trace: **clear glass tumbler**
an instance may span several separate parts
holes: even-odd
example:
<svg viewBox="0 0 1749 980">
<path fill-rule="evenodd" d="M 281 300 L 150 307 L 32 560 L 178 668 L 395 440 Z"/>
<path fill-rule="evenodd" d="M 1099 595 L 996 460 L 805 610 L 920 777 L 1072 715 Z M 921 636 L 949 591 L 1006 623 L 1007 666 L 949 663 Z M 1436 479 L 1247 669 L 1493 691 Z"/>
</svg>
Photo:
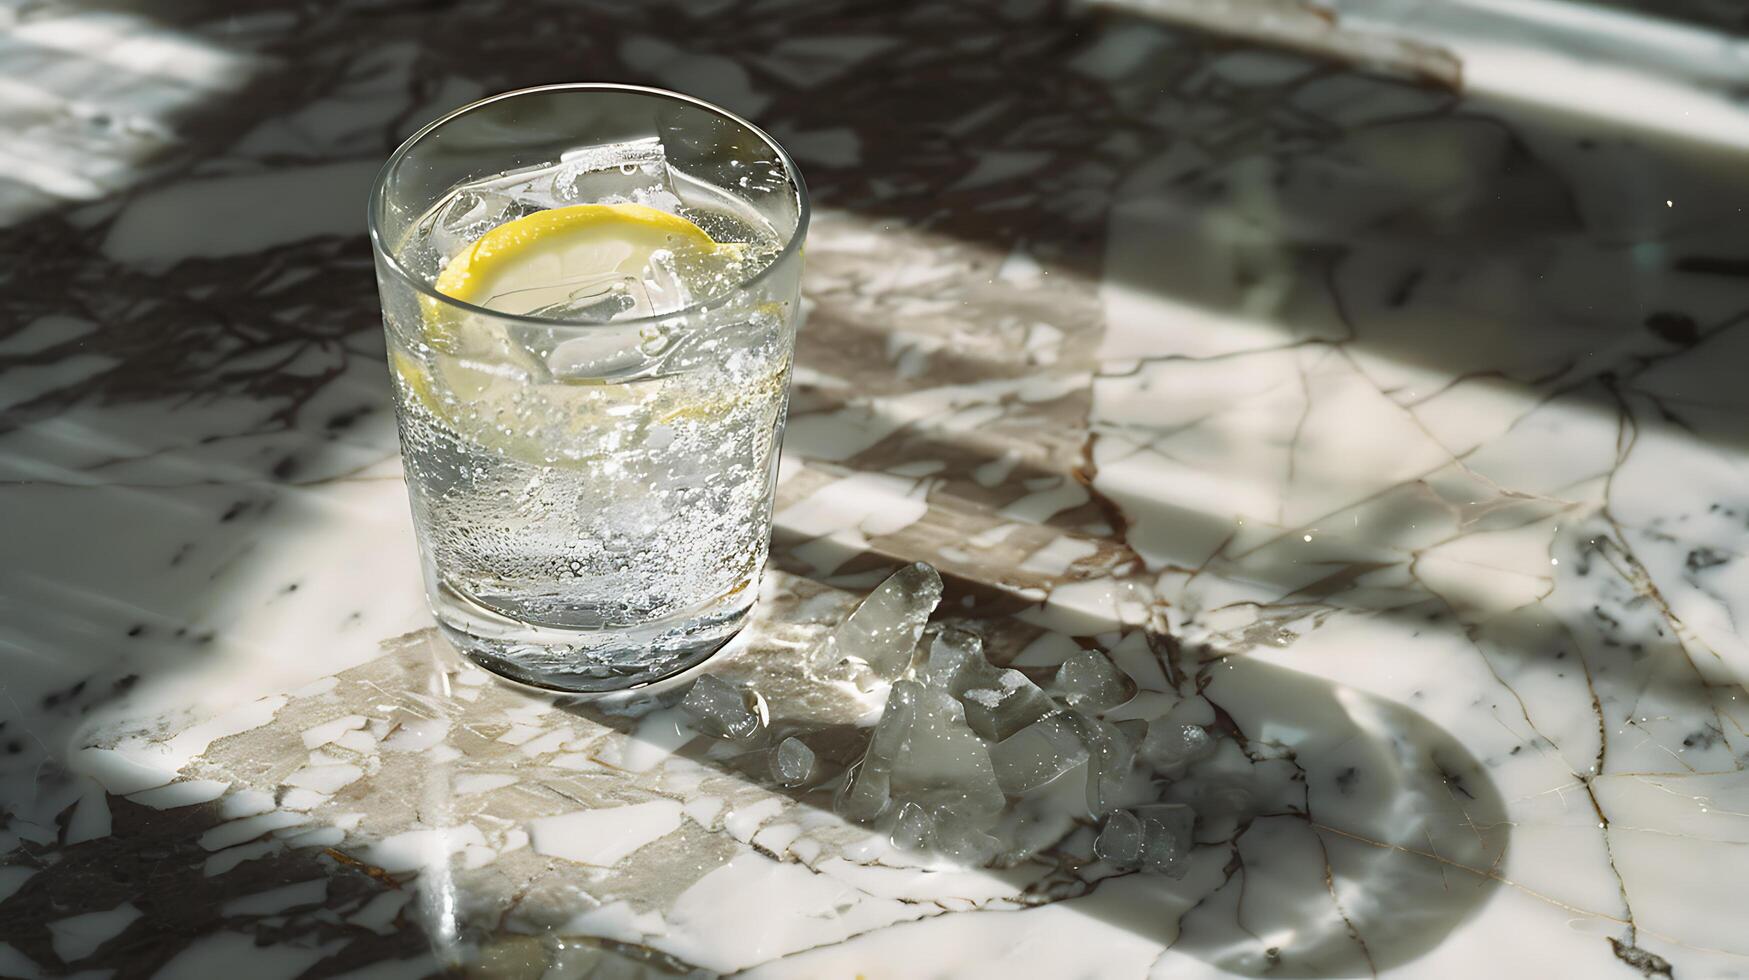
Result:
<svg viewBox="0 0 1749 980">
<path fill-rule="evenodd" d="M 422 129 L 394 153 L 375 182 L 369 213 L 408 486 L 430 604 L 439 624 L 460 650 L 483 666 L 522 682 L 565 691 L 617 691 L 672 675 L 705 660 L 738 632 L 754 602 L 767 553 L 780 439 L 787 405 L 808 202 L 803 181 L 788 153 L 759 129 L 723 110 L 683 95 L 629 86 L 577 83 L 510 92 L 463 107 Z"/>
</svg>

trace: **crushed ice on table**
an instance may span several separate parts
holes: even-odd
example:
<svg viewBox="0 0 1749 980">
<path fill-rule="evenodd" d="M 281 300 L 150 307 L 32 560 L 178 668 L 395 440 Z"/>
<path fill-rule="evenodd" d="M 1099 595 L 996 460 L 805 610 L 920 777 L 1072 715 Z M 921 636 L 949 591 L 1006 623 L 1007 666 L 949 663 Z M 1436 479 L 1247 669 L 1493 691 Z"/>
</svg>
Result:
<svg viewBox="0 0 1749 980">
<path fill-rule="evenodd" d="M 980 738 L 966 725 L 962 707 L 943 691 L 921 687 L 914 681 L 900 681 L 894 688 L 911 687 L 914 704 L 902 750 L 894 760 L 890 780 L 892 795 L 937 809 L 946 807 L 956 814 L 992 817 L 1002 810 L 1006 800 L 994 774 L 988 749 Z"/>
<path fill-rule="evenodd" d="M 967 630 L 949 627 L 940 631 L 931 638 L 928 656 L 923 666 L 923 679 L 932 686 L 946 689 L 956 697 L 986 671 L 993 670 L 983 658 L 982 641 L 978 635 Z"/>
<path fill-rule="evenodd" d="M 1129 774 L 1135 751 L 1112 724 L 1080 710 L 1069 710 L 1060 715 L 1086 747 L 1088 753 L 1086 795 L 1087 808 L 1095 816 L 1103 814 L 1113 806 L 1115 795 Z"/>
<path fill-rule="evenodd" d="M 1146 735 L 1140 743 L 1139 752 L 1142 759 L 1162 774 L 1171 777 L 1180 776 L 1189 765 L 1211 756 L 1217 747 L 1208 730 L 1199 725 L 1173 721 L 1169 716 L 1150 723 Z"/>
<path fill-rule="evenodd" d="M 1002 849 L 1001 842 L 983 829 L 990 821 L 981 815 L 963 813 L 951 807 L 937 806 L 932 811 L 934 825 L 931 843 L 936 851 L 966 865 L 981 865 L 996 856 Z"/>
<path fill-rule="evenodd" d="M 944 589 L 936 569 L 919 561 L 901 567 L 873 591 L 834 632 L 816 654 L 813 668 L 818 675 L 841 679 L 853 677 L 866 686 L 869 675 L 884 681 L 896 680 L 908 670 L 925 624 L 939 603 Z"/>
<path fill-rule="evenodd" d="M 1054 681 L 1054 687 L 1069 706 L 1089 711 L 1104 711 L 1123 703 L 1129 699 L 1128 686 L 1122 673 L 1106 656 L 1094 650 L 1078 650 L 1067 658 L 1061 666 Z"/>
<path fill-rule="evenodd" d="M 901 683 L 893 685 L 882 714 L 874 729 L 864 756 L 849 772 L 836 800 L 837 811 L 849 819 L 866 821 L 875 819 L 887 809 L 890 801 L 890 776 L 893 765 L 908 738 L 918 685 Z"/>
<path fill-rule="evenodd" d="M 798 738 L 790 737 L 783 740 L 773 753 L 771 766 L 773 777 L 785 787 L 795 787 L 806 783 L 813 773 L 816 753 Z"/>
<path fill-rule="evenodd" d="M 912 802 L 904 804 L 894 822 L 889 838 L 893 845 L 903 850 L 919 851 L 930 847 L 933 835 L 933 823 L 924 808 L 916 803 Z"/>
<path fill-rule="evenodd" d="M 992 764 L 1000 786 L 1009 795 L 1018 796 L 1040 787 L 1087 760 L 1089 752 L 1075 729 L 1062 716 L 1053 716 L 1035 722 L 991 747 Z"/>
<path fill-rule="evenodd" d="M 746 739 L 758 733 L 762 725 L 762 718 L 753 708 L 743 691 L 714 675 L 708 674 L 700 676 L 678 706 L 697 721 L 700 729 L 708 734 L 723 738 Z"/>
<path fill-rule="evenodd" d="M 1140 868 L 1181 878 L 1186 871 L 1185 862 L 1193 842 L 1194 811 L 1184 804 L 1151 804 L 1113 811 L 1107 818 L 1094 844 L 1094 851 L 1097 856 L 1119 868 Z"/>
<path fill-rule="evenodd" d="M 933 853 L 962 864 L 1017 863 L 1063 840 L 1090 817 L 1102 821 L 1092 846 L 1098 856 L 1117 867 L 1183 875 L 1195 828 L 1205 825 L 1205 800 L 1222 824 L 1242 816 L 1249 799 L 1242 785 L 1218 774 L 1217 747 L 1234 766 L 1252 765 L 1237 745 L 1205 727 L 1214 719 L 1205 701 L 1191 696 L 1153 719 L 1105 717 L 1107 711 L 1130 700 L 1134 683 L 1098 650 L 1079 650 L 1064 661 L 1046 694 L 1021 672 L 989 664 L 979 635 L 952 625 L 931 627 L 925 658 L 916 647 L 941 596 L 940 578 L 925 564 L 904 566 L 863 601 L 816 655 L 815 673 L 864 683 L 890 681 L 885 705 L 860 758 L 847 769 L 833 805 L 848 820 L 877 826 L 896 850 Z M 1199 764 L 1197 781 L 1173 783 Z M 780 745 L 774 772 L 783 780 Z"/>
<path fill-rule="evenodd" d="M 1112 726 L 1123 739 L 1132 755 L 1137 751 L 1144 740 L 1148 730 L 1148 723 L 1141 719 L 1125 719 L 1112 722 Z"/>
<path fill-rule="evenodd" d="M 1096 856 L 1120 868 L 1134 867 L 1140 863 L 1142 840 L 1142 822 L 1132 813 L 1121 809 L 1113 812 L 1108 816 L 1094 843 L 1094 852 Z"/>
<path fill-rule="evenodd" d="M 1185 862 L 1192 844 L 1195 813 L 1189 806 L 1181 804 L 1154 804 L 1134 807 L 1132 811 L 1139 820 L 1141 828 L 1140 862 L 1145 869 L 1181 878 L 1185 872 Z"/>
<path fill-rule="evenodd" d="M 1053 712 L 1056 708 L 1047 695 L 1018 670 L 995 668 L 983 657 L 981 640 L 969 631 L 949 628 L 933 637 L 925 673 L 931 686 L 944 689 L 962 704 L 967 724 L 982 738 L 1000 741 Z"/>
</svg>

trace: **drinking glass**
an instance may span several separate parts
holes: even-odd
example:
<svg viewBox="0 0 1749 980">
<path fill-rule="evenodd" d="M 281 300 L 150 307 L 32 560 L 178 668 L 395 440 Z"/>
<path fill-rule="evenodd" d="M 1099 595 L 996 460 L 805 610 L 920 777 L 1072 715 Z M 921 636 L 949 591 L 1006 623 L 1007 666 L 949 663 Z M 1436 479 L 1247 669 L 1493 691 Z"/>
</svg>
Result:
<svg viewBox="0 0 1749 980">
<path fill-rule="evenodd" d="M 569 84 L 514 91 L 465 106 L 421 129 L 393 154 L 374 183 L 369 214 L 404 464 L 428 599 L 439 625 L 459 650 L 482 666 L 524 683 L 577 693 L 621 690 L 676 674 L 710 657 L 741 629 L 754 602 L 768 549 L 772 503 L 793 355 L 808 197 L 796 165 L 772 138 L 730 112 L 685 95 L 618 84 Z M 611 266 L 635 245 L 649 260 L 633 274 Z M 481 296 L 467 291 L 490 267 L 503 291 Z"/>
</svg>

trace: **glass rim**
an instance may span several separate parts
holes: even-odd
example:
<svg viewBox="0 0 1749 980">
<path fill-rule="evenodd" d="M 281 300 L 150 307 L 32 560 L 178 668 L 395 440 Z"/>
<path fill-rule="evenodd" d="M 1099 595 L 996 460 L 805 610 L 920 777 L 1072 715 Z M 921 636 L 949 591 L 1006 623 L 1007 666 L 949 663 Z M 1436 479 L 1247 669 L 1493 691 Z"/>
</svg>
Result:
<svg viewBox="0 0 1749 980">
<path fill-rule="evenodd" d="M 615 328 L 668 321 L 706 311 L 721 304 L 724 299 L 760 283 L 801 249 L 812 213 L 808 191 L 798 166 L 785 148 L 764 130 L 727 109 L 688 95 L 654 87 L 605 82 L 560 83 L 516 89 L 479 99 L 454 109 L 421 127 L 398 146 L 374 177 L 367 205 L 368 234 L 374 252 L 395 277 L 430 299 L 469 314 L 544 327 Z M 601 320 L 542 317 L 497 311 L 438 292 L 434 285 L 405 266 L 385 242 L 378 215 L 383 212 L 390 174 L 416 145 L 442 126 L 466 114 L 491 104 L 525 95 L 560 91 L 629 93 L 680 102 L 712 113 L 746 130 L 770 147 L 780 161 L 795 193 L 798 207 L 797 222 L 781 250 L 763 267 L 750 276 L 673 312 L 634 318 Z"/>
</svg>

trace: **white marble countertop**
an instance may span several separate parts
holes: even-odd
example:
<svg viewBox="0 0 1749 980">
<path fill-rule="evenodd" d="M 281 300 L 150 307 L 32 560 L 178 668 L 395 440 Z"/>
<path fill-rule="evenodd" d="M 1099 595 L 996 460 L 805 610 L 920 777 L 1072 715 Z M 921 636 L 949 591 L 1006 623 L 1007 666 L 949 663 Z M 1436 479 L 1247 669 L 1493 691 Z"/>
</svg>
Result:
<svg viewBox="0 0 1749 980">
<path fill-rule="evenodd" d="M 0 975 L 101 977 L 750 976 L 1737 976 L 1749 974 L 1749 644 L 1749 385 L 1749 182 L 1742 15 L 1715 5 L 1524 3 L 1519 47 L 1484 0 L 1402 22 L 1389 2 L 1336 4 L 1365 39 L 1330 42 L 1374 72 L 1185 27 L 1185 6 L 929 5 L 757 2 L 485 5 L 438 14 L 414 4 L 228 6 L 204 1 L 150 13 L 72 3 L 0 5 L 0 687 Z M 533 699 L 465 667 L 428 631 L 399 465 L 362 212 L 367 182 L 394 145 L 437 112 L 493 90 L 581 77 L 646 82 L 699 94 L 761 121 L 797 155 L 818 201 L 771 568 L 750 640 L 709 668 L 763 690 L 776 718 L 841 763 L 879 704 L 805 677 L 804 654 L 895 564 L 924 559 L 948 581 L 939 615 L 983 632 L 993 657 L 1044 679 L 1075 649 L 1100 650 L 1134 683 L 1133 718 L 1174 708 L 1223 735 L 1239 776 L 1185 775 L 1183 794 L 1245 801 L 1201 823 L 1186 877 L 1114 873 L 1090 858 L 1088 826 L 1068 824 L 1030 860 L 998 869 L 920 860 L 833 813 L 831 781 L 787 790 L 658 707 L 621 708 Z"/>
</svg>

